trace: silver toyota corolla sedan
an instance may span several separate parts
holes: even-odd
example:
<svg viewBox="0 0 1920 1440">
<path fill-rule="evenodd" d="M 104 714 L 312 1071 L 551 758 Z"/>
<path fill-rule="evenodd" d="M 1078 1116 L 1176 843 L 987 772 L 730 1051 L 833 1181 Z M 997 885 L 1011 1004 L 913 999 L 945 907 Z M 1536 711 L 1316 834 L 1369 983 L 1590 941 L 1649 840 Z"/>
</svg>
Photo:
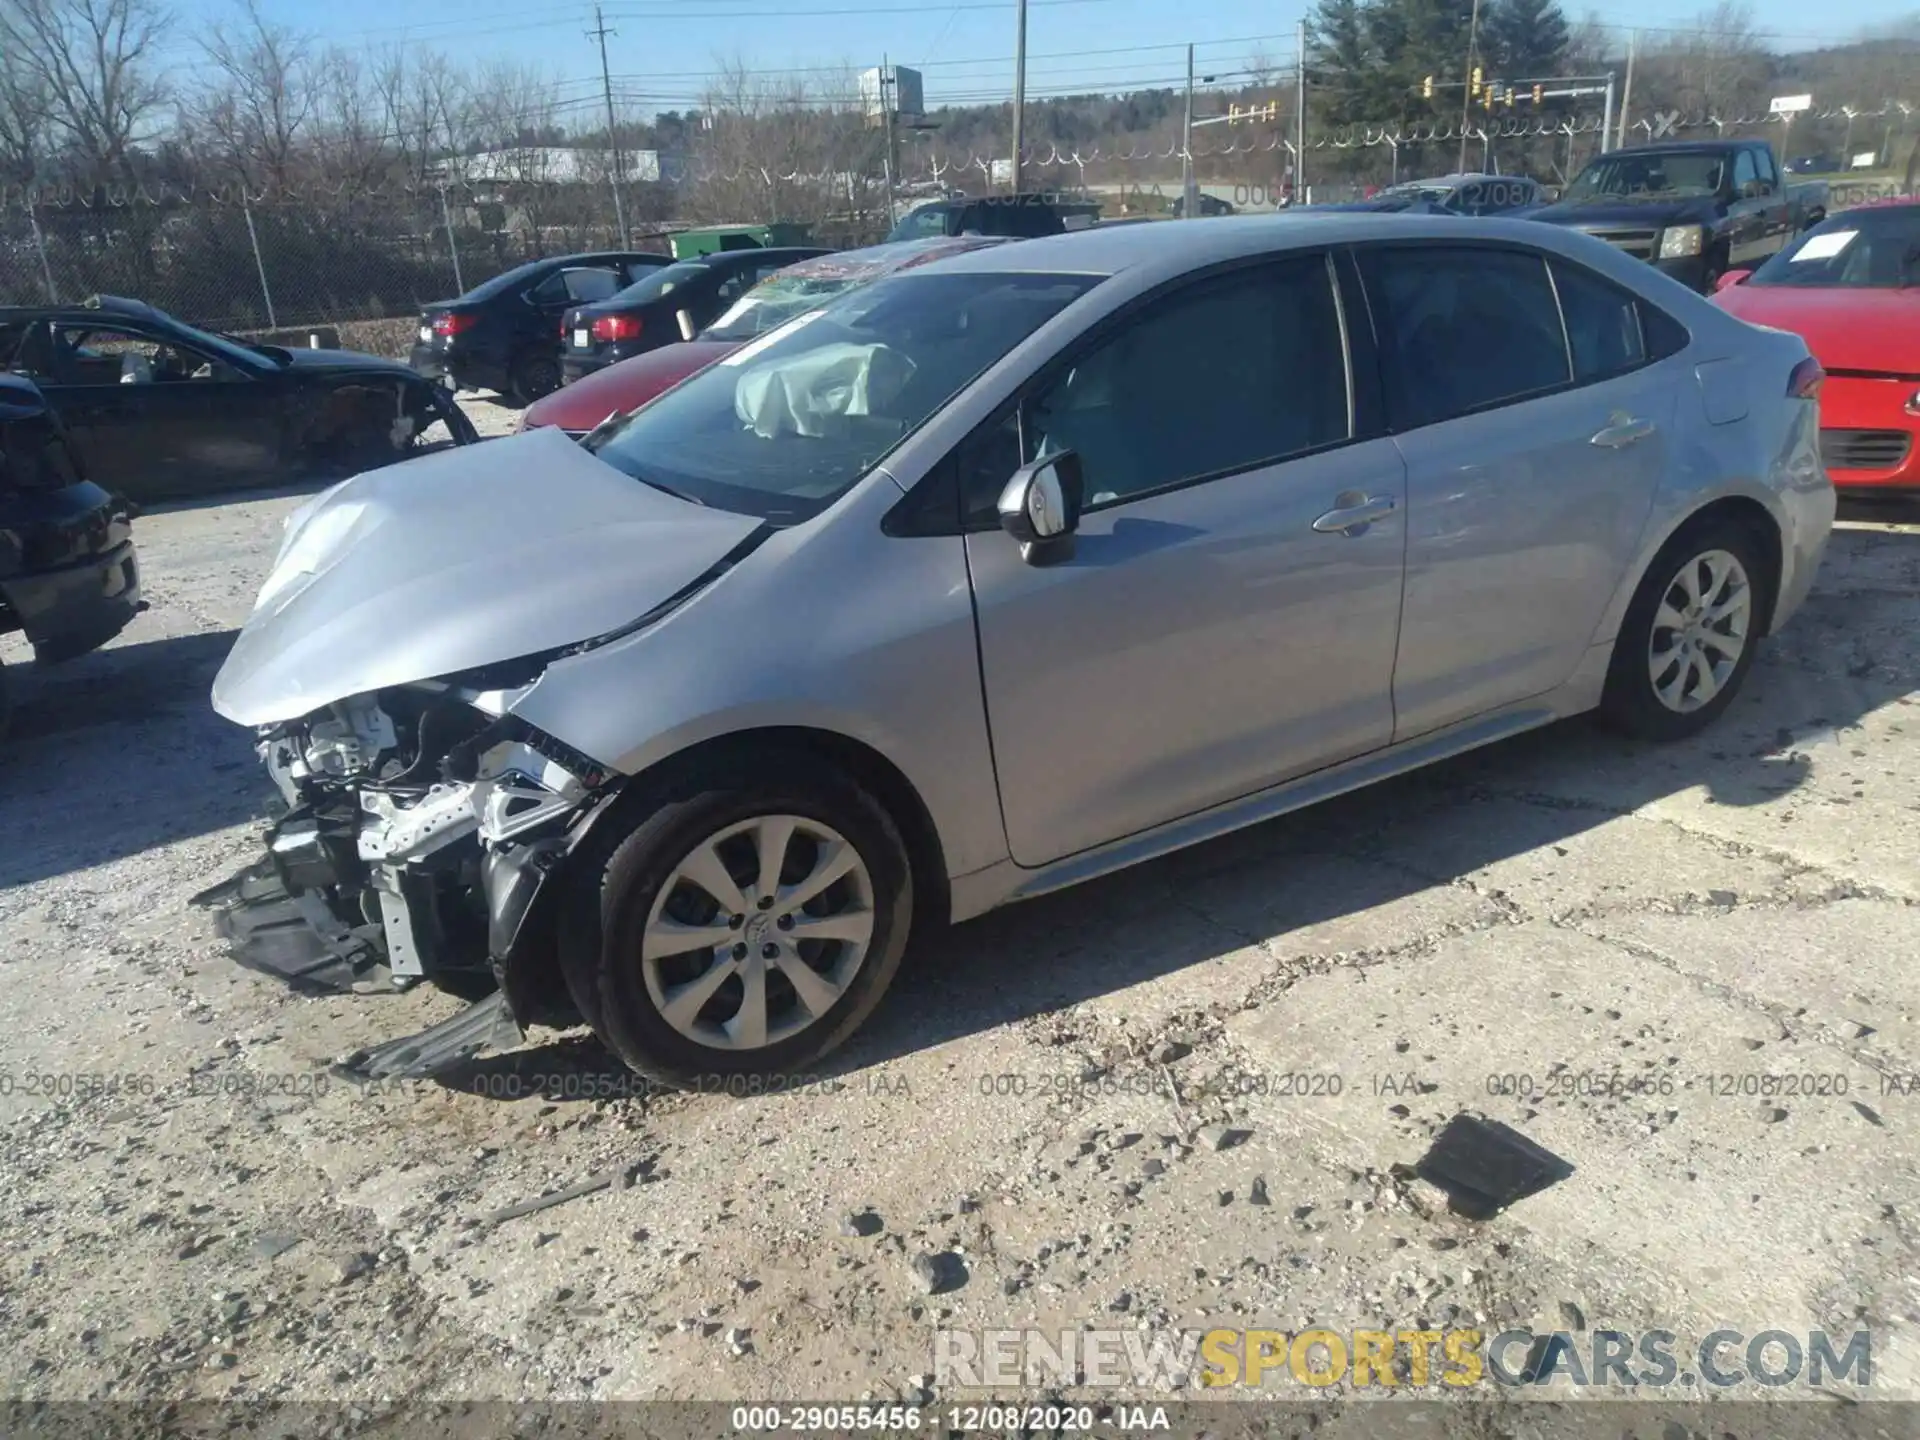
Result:
<svg viewBox="0 0 1920 1440">
<path fill-rule="evenodd" d="M 220 924 L 242 960 L 306 984 L 493 983 L 516 1025 L 587 1023 L 632 1068 L 668 1080 L 793 1072 L 842 1042 L 880 1002 L 917 927 L 967 919 L 1590 709 L 1634 736 L 1677 740 L 1713 722 L 1810 588 L 1835 511 L 1816 445 L 1819 369 L 1798 337 L 1748 326 L 1599 240 L 1522 222 L 1335 214 L 1100 229 L 982 250 L 895 276 L 797 317 L 580 442 L 537 431 L 358 476 L 303 509 L 213 691 L 218 712 L 249 728 L 290 809 L 270 833 L 268 858 L 219 891 Z"/>
</svg>

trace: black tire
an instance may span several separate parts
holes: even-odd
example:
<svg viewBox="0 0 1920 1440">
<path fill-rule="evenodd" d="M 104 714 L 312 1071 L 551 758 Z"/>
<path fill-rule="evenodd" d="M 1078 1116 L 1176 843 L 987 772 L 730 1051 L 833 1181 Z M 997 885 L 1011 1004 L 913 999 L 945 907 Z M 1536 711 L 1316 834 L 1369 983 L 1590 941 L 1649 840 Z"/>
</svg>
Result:
<svg viewBox="0 0 1920 1440">
<path fill-rule="evenodd" d="M 1709 517 L 1679 530 L 1653 559 L 1630 602 L 1617 637 L 1599 711 L 1600 720 L 1609 728 L 1640 739 L 1665 742 L 1690 738 L 1714 722 L 1732 702 L 1746 679 L 1770 615 L 1776 578 L 1761 544 L 1746 526 L 1731 518 Z M 1658 695 L 1650 669 L 1650 651 L 1655 638 L 1657 612 L 1676 584 L 1684 568 L 1716 550 L 1732 555 L 1745 573 L 1751 593 L 1745 645 L 1713 698 L 1697 708 L 1683 711 L 1672 708 Z"/>
<path fill-rule="evenodd" d="M 1725 257 L 1714 253 L 1708 257 L 1702 272 L 1701 293 L 1708 296 L 1713 295 L 1720 280 L 1726 269 Z"/>
<path fill-rule="evenodd" d="M 914 900 L 911 867 L 897 826 L 874 797 L 818 759 L 799 752 L 750 761 L 701 765 L 648 788 L 643 817 L 620 832 L 585 846 L 572 860 L 571 890 L 560 914 L 559 951 L 564 978 L 577 1008 L 605 1045 L 633 1070 L 672 1087 L 733 1083 L 745 1094 L 752 1078 L 794 1073 L 836 1049 L 865 1021 L 882 999 L 898 970 L 912 926 Z M 873 927 L 866 955 L 836 1004 L 803 1030 L 759 1049 L 738 1050 L 700 1044 L 668 1023 L 647 989 L 640 960 L 642 934 L 661 888 L 695 846 L 731 825 L 774 813 L 795 815 L 831 827 L 856 850 L 871 880 Z"/>
<path fill-rule="evenodd" d="M 561 370 L 558 358 L 537 350 L 525 350 L 515 358 L 509 376 L 508 398 L 515 404 L 522 407 L 529 406 L 561 386 Z"/>
</svg>

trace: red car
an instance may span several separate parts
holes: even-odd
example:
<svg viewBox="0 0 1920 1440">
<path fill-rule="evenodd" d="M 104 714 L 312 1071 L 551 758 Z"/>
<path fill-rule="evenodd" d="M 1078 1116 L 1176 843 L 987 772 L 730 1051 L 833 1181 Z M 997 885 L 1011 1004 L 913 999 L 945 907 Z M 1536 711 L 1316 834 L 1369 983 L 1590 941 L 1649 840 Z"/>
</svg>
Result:
<svg viewBox="0 0 1920 1440">
<path fill-rule="evenodd" d="M 895 242 L 823 256 L 792 265 L 761 281 L 715 322 L 689 341 L 673 344 L 605 367 L 545 397 L 523 412 L 520 430 L 556 426 L 576 439 L 616 415 L 634 410 L 747 342 L 842 293 L 904 269 L 964 251 L 1007 242 L 1005 237 L 961 236 Z"/>
<path fill-rule="evenodd" d="M 1920 196 L 1856 207 L 1827 218 L 1754 271 L 1732 270 L 1722 277 L 1714 302 L 1750 323 L 1801 335 L 1827 374 L 1820 396 L 1822 458 L 1835 485 L 1843 489 L 1920 492 Z"/>
</svg>

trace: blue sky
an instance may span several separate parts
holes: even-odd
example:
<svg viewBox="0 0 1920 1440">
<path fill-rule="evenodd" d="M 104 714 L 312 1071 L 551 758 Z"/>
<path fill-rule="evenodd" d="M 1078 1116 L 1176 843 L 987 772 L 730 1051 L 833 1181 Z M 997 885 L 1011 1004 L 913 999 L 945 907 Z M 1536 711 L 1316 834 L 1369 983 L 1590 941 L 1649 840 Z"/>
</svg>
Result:
<svg viewBox="0 0 1920 1440">
<path fill-rule="evenodd" d="M 690 106 L 719 62 L 734 55 L 757 70 L 804 73 L 812 80 L 890 60 L 923 69 L 928 106 L 1002 96 L 1010 90 L 1015 23 L 1013 0 L 961 0 L 956 4 L 902 0 L 605 0 L 615 90 L 630 109 L 646 112 Z M 1292 66 L 1301 7 L 1239 4 L 1223 0 L 1028 0 L 1029 95 L 1178 84 L 1185 71 L 1184 44 L 1195 43 L 1200 74 L 1242 74 L 1256 52 L 1277 66 Z M 563 82 L 580 106 L 599 93 L 598 50 L 589 38 L 592 4 L 456 0 L 261 0 L 268 16 L 347 46 L 426 45 L 465 60 L 506 60 L 536 65 Z M 1752 0 L 1755 21 L 1782 48 L 1803 48 L 1911 14 L 1914 4 L 1843 0 L 1817 7 L 1794 0 Z M 1616 26 L 1684 29 L 1698 25 L 1700 8 L 1683 0 L 1620 0 L 1602 7 L 1603 19 Z M 181 0 L 182 24 L 168 51 L 191 59 L 193 32 L 234 16 L 234 0 Z M 1562 1 L 1575 20 L 1586 11 L 1580 0 Z"/>
</svg>

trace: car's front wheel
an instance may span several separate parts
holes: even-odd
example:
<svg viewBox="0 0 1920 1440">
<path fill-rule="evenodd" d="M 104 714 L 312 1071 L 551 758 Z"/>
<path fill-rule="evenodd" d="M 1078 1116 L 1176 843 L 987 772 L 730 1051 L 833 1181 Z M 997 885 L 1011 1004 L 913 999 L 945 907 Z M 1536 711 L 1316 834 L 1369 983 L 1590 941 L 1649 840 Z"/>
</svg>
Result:
<svg viewBox="0 0 1920 1440">
<path fill-rule="evenodd" d="M 1672 740 L 1687 738 L 1708 726 L 1731 704 L 1752 665 L 1763 624 L 1770 573 L 1751 533 L 1735 520 L 1718 518 L 1682 530 L 1658 553 L 1630 603 L 1617 638 L 1601 707 L 1602 718 L 1614 728 L 1643 739 Z"/>
<path fill-rule="evenodd" d="M 798 756 L 793 763 L 714 766 L 680 777 L 602 860 L 584 852 L 579 897 L 562 917 L 561 956 L 574 1002 L 606 1045 L 634 1070 L 675 1086 L 792 1073 L 835 1049 L 873 1012 L 898 970 L 912 922 L 912 871 L 897 828 L 879 803 L 852 781 Z"/>
</svg>

